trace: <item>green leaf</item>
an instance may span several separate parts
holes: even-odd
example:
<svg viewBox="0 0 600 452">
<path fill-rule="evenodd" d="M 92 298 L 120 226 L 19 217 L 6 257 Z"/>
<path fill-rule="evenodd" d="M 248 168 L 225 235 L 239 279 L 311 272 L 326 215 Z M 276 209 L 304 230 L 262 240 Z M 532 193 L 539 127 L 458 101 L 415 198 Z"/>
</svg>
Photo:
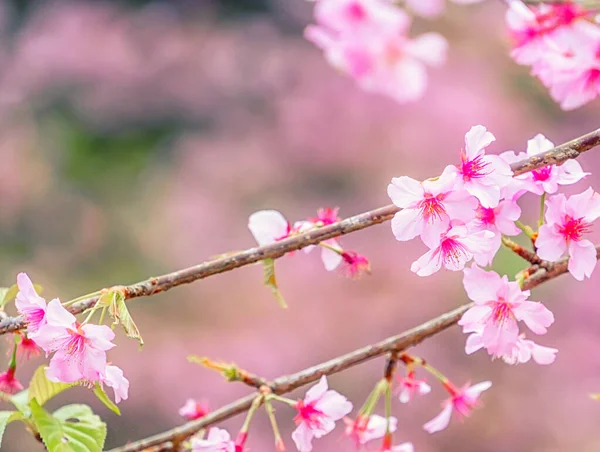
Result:
<svg viewBox="0 0 600 452">
<path fill-rule="evenodd" d="M 107 432 L 106 424 L 96 415 L 92 411 L 90 407 L 81 404 L 67 405 L 50 414 L 40 406 L 35 397 L 31 402 L 31 409 L 34 422 L 45 445 L 49 452 L 102 452 Z"/>
<path fill-rule="evenodd" d="M 129 312 L 126 304 L 124 295 L 121 292 L 115 291 L 110 293 L 115 294 L 112 298 L 112 302 L 109 308 L 109 311 L 114 320 L 113 324 L 121 324 L 123 327 L 127 336 L 136 339 L 140 342 L 140 346 L 144 346 L 144 342 L 139 330 Z"/>
<path fill-rule="evenodd" d="M 282 308 L 287 308 L 287 305 L 278 287 L 276 279 L 275 270 L 275 263 L 274 259 L 271 258 L 263 260 L 264 266 L 264 284 L 271 288 L 273 294 L 278 302 Z"/>
<path fill-rule="evenodd" d="M 44 364 L 36 369 L 29 385 L 28 402 L 35 398 L 41 407 L 49 400 L 58 394 L 75 385 L 71 383 L 56 383 L 47 379 Z"/>
<path fill-rule="evenodd" d="M 29 401 L 29 389 L 26 389 L 10 397 L 10 402 L 22 413 L 24 417 L 29 417 L 31 414 L 31 412 L 28 401 Z"/>
<path fill-rule="evenodd" d="M 93 391 L 96 396 L 105 406 L 118 415 L 121 415 L 120 410 L 116 404 L 110 399 L 102 387 L 97 382 L 93 390 Z"/>
<path fill-rule="evenodd" d="M 3 435 L 7 425 L 12 421 L 24 419 L 21 413 L 17 411 L 0 411 L 0 446 L 2 441 Z"/>
<path fill-rule="evenodd" d="M 15 284 L 8 288 L 0 288 L 0 309 L 2 309 L 10 302 L 14 301 L 19 291 L 17 284 Z M 42 286 L 38 285 L 39 284 L 34 284 L 34 288 L 38 295 L 42 295 L 41 294 L 43 290 Z"/>
</svg>

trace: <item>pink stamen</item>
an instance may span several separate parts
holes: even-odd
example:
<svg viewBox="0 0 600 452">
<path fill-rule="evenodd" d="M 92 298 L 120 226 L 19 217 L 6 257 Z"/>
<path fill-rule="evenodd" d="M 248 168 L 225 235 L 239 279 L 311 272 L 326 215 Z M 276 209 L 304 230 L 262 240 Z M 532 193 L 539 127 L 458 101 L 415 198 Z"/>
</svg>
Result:
<svg viewBox="0 0 600 452">
<path fill-rule="evenodd" d="M 490 163 L 483 160 L 483 155 L 479 155 L 472 160 L 468 160 L 466 154 L 463 152 L 461 152 L 461 159 L 462 163 L 459 169 L 463 176 L 463 180 L 468 181 L 472 179 L 480 178 L 490 174 L 490 171 L 486 171 L 486 168 Z"/>
<path fill-rule="evenodd" d="M 591 231 L 591 224 L 586 222 L 585 222 L 583 218 L 574 219 L 567 215 L 565 218 L 564 222 L 559 228 L 559 232 L 564 236 L 567 241 L 571 240 L 576 242 L 581 240 L 584 234 Z"/>
</svg>

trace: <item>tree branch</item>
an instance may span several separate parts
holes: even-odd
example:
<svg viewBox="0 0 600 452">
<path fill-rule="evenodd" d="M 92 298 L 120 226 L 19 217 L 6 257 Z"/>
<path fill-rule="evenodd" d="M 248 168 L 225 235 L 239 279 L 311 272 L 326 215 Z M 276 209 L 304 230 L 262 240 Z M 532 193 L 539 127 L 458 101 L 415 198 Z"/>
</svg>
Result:
<svg viewBox="0 0 600 452">
<path fill-rule="evenodd" d="M 351 233 L 390 220 L 400 209 L 392 204 L 345 219 L 332 225 L 319 228 L 267 245 L 229 254 L 188 268 L 145 280 L 128 286 L 119 287 L 126 299 L 155 295 L 175 287 L 202 279 L 270 258 L 274 259 L 279 258 L 290 252 L 316 244 L 328 239 Z M 542 154 L 511 164 L 514 174 L 519 175 L 548 165 L 559 164 L 574 158 L 600 144 L 600 128 L 560 145 Z M 22 316 L 4 318 L 0 323 L 0 335 L 19 330 L 27 326 Z M 98 299 L 98 295 L 78 301 L 67 308 L 74 314 L 78 314 L 93 306 Z"/>
<path fill-rule="evenodd" d="M 421 342 L 456 324 L 466 310 L 474 304 L 468 303 L 439 316 L 401 334 L 387 338 L 375 344 L 367 346 L 288 376 L 280 377 L 266 384 L 275 394 L 283 394 L 318 380 L 323 375 L 331 375 L 390 352 L 398 353 Z M 159 445 L 159 450 L 176 450 L 182 442 L 201 429 L 215 424 L 248 410 L 256 395 L 250 394 L 215 411 L 199 419 L 156 435 L 111 450 L 108 452 L 139 452 Z M 554 264 L 551 269 L 540 268 L 523 282 L 523 290 L 529 290 L 568 271 L 568 259 Z M 600 246 L 596 246 L 597 256 L 600 260 Z"/>
</svg>

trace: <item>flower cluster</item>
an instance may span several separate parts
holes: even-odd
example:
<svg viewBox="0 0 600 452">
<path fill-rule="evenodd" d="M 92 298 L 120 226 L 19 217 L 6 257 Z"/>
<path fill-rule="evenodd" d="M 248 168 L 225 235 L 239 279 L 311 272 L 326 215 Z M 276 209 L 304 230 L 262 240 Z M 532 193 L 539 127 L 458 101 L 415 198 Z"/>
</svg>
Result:
<svg viewBox="0 0 600 452">
<path fill-rule="evenodd" d="M 322 208 L 317 211 L 317 216 L 309 219 L 295 222 L 293 226 L 289 223 L 281 213 L 275 210 L 264 210 L 253 213 L 249 218 L 248 226 L 252 234 L 260 246 L 268 245 L 295 235 L 307 232 L 313 229 L 330 225 L 339 221 L 338 208 Z M 343 274 L 353 278 L 370 272 L 370 264 L 367 258 L 351 250 L 342 249 L 339 239 L 333 238 L 320 243 L 321 251 L 321 259 L 327 272 L 340 268 Z M 304 253 L 309 253 L 317 247 L 313 245 L 304 248 Z"/>
<path fill-rule="evenodd" d="M 537 77 L 549 90 L 552 97 L 558 102 L 565 111 L 577 108 L 594 99 L 600 94 L 600 26 L 592 22 L 593 13 L 577 3 L 543 4 L 530 8 L 519 0 L 512 0 L 506 15 L 506 21 L 514 42 L 512 55 L 517 63 L 530 66 L 532 74 Z"/>
<path fill-rule="evenodd" d="M 48 302 L 37 294 L 31 281 L 25 273 L 20 273 L 17 277 L 18 292 L 15 303 L 19 312 L 26 318 L 28 338 L 48 354 L 54 353 L 46 370 L 46 375 L 49 380 L 57 382 L 92 384 L 96 382 L 113 388 L 116 403 L 128 397 L 129 381 L 124 377 L 121 369 L 107 363 L 106 352 L 115 346 L 112 342 L 116 334 L 107 326 L 78 322 L 74 315 L 65 309 L 57 298 Z"/>
</svg>

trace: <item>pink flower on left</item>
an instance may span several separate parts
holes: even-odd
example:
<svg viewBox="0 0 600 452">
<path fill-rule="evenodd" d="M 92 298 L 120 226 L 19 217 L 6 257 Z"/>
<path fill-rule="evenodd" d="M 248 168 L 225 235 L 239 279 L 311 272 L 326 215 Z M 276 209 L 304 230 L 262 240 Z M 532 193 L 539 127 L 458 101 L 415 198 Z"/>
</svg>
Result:
<svg viewBox="0 0 600 452">
<path fill-rule="evenodd" d="M 27 323 L 27 331 L 31 334 L 37 332 L 40 327 L 46 324 L 46 313 L 47 305 L 45 299 L 39 296 L 35 290 L 32 282 L 26 273 L 19 273 L 17 276 L 17 283 L 19 290 L 16 297 L 15 304 L 18 311 L 24 316 Z"/>
</svg>

